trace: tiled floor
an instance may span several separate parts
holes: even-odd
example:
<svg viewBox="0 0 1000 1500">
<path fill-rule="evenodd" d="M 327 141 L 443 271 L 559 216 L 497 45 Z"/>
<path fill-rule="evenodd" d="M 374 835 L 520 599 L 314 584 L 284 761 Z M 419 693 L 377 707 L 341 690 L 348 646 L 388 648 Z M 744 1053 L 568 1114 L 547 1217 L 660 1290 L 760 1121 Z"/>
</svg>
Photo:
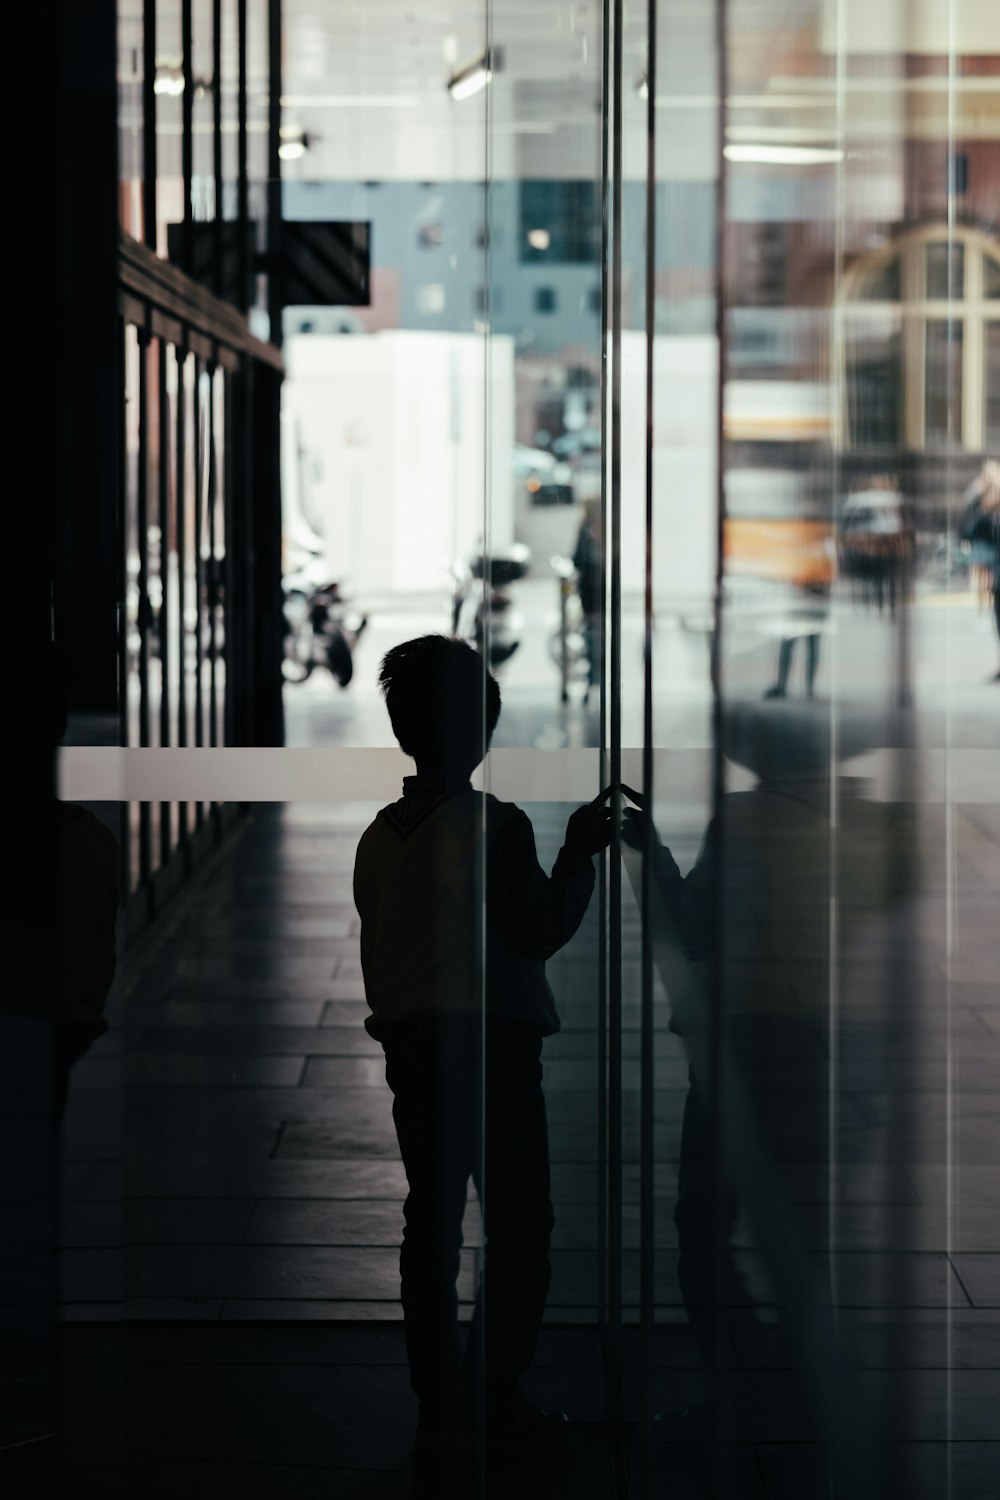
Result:
<svg viewBox="0 0 1000 1500">
<path fill-rule="evenodd" d="M 76 1070 L 65 1126 L 62 1288 L 73 1379 L 76 1456 L 92 1480 L 117 1472 L 112 1432 L 126 1430 L 141 1459 L 142 1494 L 232 1486 L 267 1496 L 411 1494 L 408 1450 L 413 1414 L 398 1326 L 398 1248 L 404 1190 L 379 1047 L 366 1036 L 350 878 L 356 840 L 372 809 L 298 806 L 259 810 L 218 870 L 179 904 L 154 943 L 124 966 L 115 995 L 113 1031 Z M 837 1283 L 861 1378 L 888 1382 L 885 1365 L 904 1364 L 911 1404 L 898 1435 L 913 1448 L 913 1499 L 983 1500 L 1000 1494 L 1000 1179 L 997 1175 L 1000 1006 L 991 963 L 1000 838 L 990 819 L 966 833 L 976 859 L 974 902 L 962 908 L 964 972 L 951 989 L 959 1110 L 946 1111 L 947 1081 L 925 1047 L 901 1071 L 931 1148 L 912 1162 L 887 1165 L 879 1156 L 886 1116 L 885 1059 L 870 1056 L 866 1031 L 846 1023 L 842 1043 L 852 1090 L 841 1099 Z M 568 1471 L 523 1494 L 610 1496 L 613 1479 L 594 1335 L 596 1260 L 596 903 L 576 941 L 550 965 L 566 1028 L 544 1048 L 557 1217 L 546 1343 L 531 1386 L 538 1397 L 569 1406 L 580 1422 Z M 772 1500 L 824 1497 L 826 1460 L 787 1364 L 753 1346 L 736 1352 L 732 1459 L 741 1494 Z M 656 1404 L 680 1407 L 698 1396 L 702 1380 L 677 1288 L 672 1213 L 687 1065 L 679 1041 L 664 1029 L 656 1034 L 659 1363 Z M 625 974 L 625 1297 L 634 1301 L 638 1288 L 637 1019 L 631 970 Z M 656 1481 L 675 1498 L 704 1494 L 704 1453 L 672 1443 L 656 1445 Z M 817 1246 L 828 1244 L 829 1225 L 814 1165 L 790 1153 L 784 1179 Z M 553 858 L 566 809 L 532 808 L 542 859 Z M 471 1203 L 460 1289 L 467 1316 L 481 1242 Z M 960 1174 L 948 1173 L 942 1143 L 948 1118 Z M 626 891 L 626 944 L 637 928 Z M 788 1043 L 779 1033 L 764 1040 L 778 1054 Z M 922 1016 L 931 1036 L 941 1017 Z"/>
</svg>

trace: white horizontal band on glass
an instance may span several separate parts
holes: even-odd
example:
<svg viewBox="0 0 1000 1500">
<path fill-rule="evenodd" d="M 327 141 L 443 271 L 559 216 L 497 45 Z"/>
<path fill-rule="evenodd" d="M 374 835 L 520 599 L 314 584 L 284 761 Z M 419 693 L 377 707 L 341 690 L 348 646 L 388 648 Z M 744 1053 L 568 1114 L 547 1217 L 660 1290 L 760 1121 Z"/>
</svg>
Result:
<svg viewBox="0 0 1000 1500">
<path fill-rule="evenodd" d="M 388 802 L 399 796 L 402 778 L 415 772 L 413 762 L 395 748 L 127 748 L 100 746 L 63 748 L 59 760 L 59 795 L 67 800 L 96 801 L 359 802 Z M 484 785 L 501 799 L 525 801 L 588 801 L 598 789 L 598 750 L 497 750 L 490 753 L 487 765 L 474 776 L 474 784 Z"/>
<path fill-rule="evenodd" d="M 387 802 L 399 796 L 402 777 L 413 773 L 413 763 L 396 748 L 129 748 L 99 746 L 63 748 L 59 757 L 59 795 L 67 800 L 120 802 L 203 801 L 238 802 Z M 986 749 L 875 750 L 844 763 L 843 774 L 865 780 L 864 795 L 878 801 L 940 802 L 1000 804 L 1000 752 Z M 472 781 L 502 799 L 523 802 L 584 802 L 598 790 L 599 762 L 597 749 L 495 749 Z M 657 801 L 709 803 L 712 755 L 705 749 L 658 750 L 653 760 Z M 642 752 L 636 748 L 622 751 L 622 780 L 636 788 L 641 785 Z M 726 782 L 731 791 L 754 785 L 753 776 L 732 766 Z"/>
</svg>

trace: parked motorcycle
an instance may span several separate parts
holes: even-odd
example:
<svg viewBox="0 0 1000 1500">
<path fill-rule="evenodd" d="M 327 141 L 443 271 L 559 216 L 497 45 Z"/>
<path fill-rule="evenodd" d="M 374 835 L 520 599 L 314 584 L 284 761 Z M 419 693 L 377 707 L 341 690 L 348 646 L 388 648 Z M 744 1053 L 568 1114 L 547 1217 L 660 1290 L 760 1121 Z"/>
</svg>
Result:
<svg viewBox="0 0 1000 1500">
<path fill-rule="evenodd" d="M 347 687 L 353 675 L 353 651 L 367 624 L 367 617 L 351 608 L 338 583 L 332 581 L 316 587 L 304 572 L 283 578 L 285 631 L 283 674 L 287 682 L 304 682 L 318 665 L 326 667 L 341 687 Z"/>
<path fill-rule="evenodd" d="M 508 660 L 518 648 L 524 624 L 523 616 L 515 609 L 506 588 L 526 575 L 530 562 L 530 550 L 522 544 L 515 544 L 507 550 L 487 557 L 477 554 L 467 562 L 454 562 L 450 569 L 454 582 L 451 617 L 451 633 L 468 641 L 487 656 L 489 667 L 495 668 Z"/>
</svg>

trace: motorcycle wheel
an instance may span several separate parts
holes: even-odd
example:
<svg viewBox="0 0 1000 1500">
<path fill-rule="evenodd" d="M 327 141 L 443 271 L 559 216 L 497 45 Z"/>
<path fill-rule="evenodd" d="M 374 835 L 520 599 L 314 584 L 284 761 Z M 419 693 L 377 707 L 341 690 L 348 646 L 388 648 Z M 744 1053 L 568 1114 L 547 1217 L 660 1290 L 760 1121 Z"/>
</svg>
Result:
<svg viewBox="0 0 1000 1500">
<path fill-rule="evenodd" d="M 327 641 L 327 661 L 330 671 L 342 689 L 349 684 L 353 675 L 353 660 L 349 644 L 338 629 L 335 633 L 329 635 Z"/>
</svg>

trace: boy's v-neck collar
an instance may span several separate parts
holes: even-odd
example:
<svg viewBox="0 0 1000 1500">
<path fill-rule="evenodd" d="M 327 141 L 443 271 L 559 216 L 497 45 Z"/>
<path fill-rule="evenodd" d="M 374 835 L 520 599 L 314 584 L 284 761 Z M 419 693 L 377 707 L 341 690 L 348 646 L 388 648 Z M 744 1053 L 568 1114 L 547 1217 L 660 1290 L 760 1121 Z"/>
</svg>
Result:
<svg viewBox="0 0 1000 1500">
<path fill-rule="evenodd" d="M 404 798 L 435 799 L 458 792 L 472 790 L 471 781 L 467 778 L 451 778 L 441 775 L 416 774 L 404 777 L 402 787 Z"/>
</svg>

